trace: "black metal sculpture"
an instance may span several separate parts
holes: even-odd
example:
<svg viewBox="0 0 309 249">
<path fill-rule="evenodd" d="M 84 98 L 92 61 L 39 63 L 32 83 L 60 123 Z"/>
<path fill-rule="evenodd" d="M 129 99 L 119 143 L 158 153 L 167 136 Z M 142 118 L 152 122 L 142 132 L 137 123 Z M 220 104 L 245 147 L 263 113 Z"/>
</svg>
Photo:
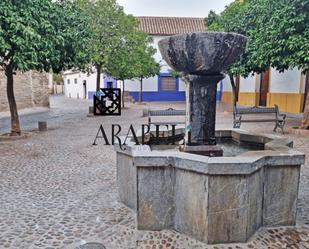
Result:
<svg viewBox="0 0 309 249">
<path fill-rule="evenodd" d="M 113 116 L 121 115 L 121 89 L 117 88 L 101 88 L 99 92 L 95 95 L 93 99 L 94 103 L 94 115 Z"/>
</svg>

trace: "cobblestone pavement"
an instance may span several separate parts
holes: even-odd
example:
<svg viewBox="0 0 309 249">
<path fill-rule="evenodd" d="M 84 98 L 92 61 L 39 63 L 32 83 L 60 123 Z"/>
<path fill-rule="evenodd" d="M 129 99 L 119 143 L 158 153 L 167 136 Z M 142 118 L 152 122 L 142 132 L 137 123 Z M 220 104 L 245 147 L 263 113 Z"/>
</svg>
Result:
<svg viewBox="0 0 309 249">
<path fill-rule="evenodd" d="M 309 141 L 308 137 L 286 134 L 295 141 L 295 148 L 306 153 L 307 157 L 306 165 L 302 169 L 299 200 L 298 205 L 297 227 L 287 227 L 262 229 L 246 244 L 213 245 L 207 245 L 173 231 L 149 232 L 136 230 L 135 213 L 118 201 L 116 186 L 115 153 L 112 147 L 100 144 L 96 146 L 91 145 L 100 123 L 104 123 L 107 127 L 114 122 L 126 127 L 131 123 L 137 125 L 148 121 L 141 116 L 143 106 L 131 105 L 129 109 L 124 110 L 122 117 L 105 117 L 87 118 L 88 101 L 71 100 L 60 97 L 52 99 L 53 109 L 48 113 L 49 131 L 42 133 L 33 132 L 32 137 L 24 140 L 5 142 L 0 142 L 0 248 L 24 249 L 55 248 L 75 249 L 82 244 L 90 242 L 102 243 L 108 249 L 163 249 L 167 248 L 180 249 L 215 249 L 224 248 L 228 249 L 245 248 L 309 248 Z M 231 127 L 232 116 L 221 108 L 217 117 L 218 128 Z M 243 129 L 272 133 L 272 124 L 245 124 Z M 295 126 L 300 121 L 296 119 L 288 119 L 288 126 Z M 33 122 L 28 122 L 26 128 L 31 130 L 35 127 Z M 185 107 L 179 104 L 172 106 Z"/>
</svg>

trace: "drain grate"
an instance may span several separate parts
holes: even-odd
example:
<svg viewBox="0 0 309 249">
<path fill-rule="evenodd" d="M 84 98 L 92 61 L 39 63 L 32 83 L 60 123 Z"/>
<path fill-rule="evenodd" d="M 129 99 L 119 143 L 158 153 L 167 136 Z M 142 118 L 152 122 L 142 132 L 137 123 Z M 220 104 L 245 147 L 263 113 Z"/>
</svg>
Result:
<svg viewBox="0 0 309 249">
<path fill-rule="evenodd" d="M 80 246 L 75 249 L 106 249 L 106 248 L 103 244 L 92 242 L 91 243 L 87 243 Z"/>
</svg>

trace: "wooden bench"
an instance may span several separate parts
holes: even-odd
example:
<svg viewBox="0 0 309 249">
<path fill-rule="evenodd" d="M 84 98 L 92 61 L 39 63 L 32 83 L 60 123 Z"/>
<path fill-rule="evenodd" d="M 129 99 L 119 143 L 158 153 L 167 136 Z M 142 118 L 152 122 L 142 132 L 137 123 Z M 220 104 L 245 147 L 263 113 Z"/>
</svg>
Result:
<svg viewBox="0 0 309 249">
<path fill-rule="evenodd" d="M 152 117 L 156 116 L 157 117 L 176 116 L 184 116 L 186 115 L 186 111 L 184 110 L 176 110 L 172 108 L 168 108 L 170 109 L 162 110 L 149 110 L 148 113 L 148 125 L 152 125 L 150 124 L 157 125 L 170 125 L 185 124 L 185 121 L 180 121 L 172 122 L 168 121 L 156 122 L 158 121 L 153 122 Z"/>
<path fill-rule="evenodd" d="M 242 122 L 275 122 L 275 125 L 274 130 L 276 133 L 277 127 L 281 128 L 283 134 L 283 130 L 285 123 L 286 115 L 279 112 L 279 108 L 276 104 L 275 106 L 270 108 L 262 107 L 234 107 L 233 111 L 234 123 L 234 128 L 240 128 Z M 274 116 L 273 117 L 265 118 L 265 117 L 258 119 L 243 119 L 244 114 L 245 115 L 259 115 L 262 114 L 274 114 Z"/>
</svg>

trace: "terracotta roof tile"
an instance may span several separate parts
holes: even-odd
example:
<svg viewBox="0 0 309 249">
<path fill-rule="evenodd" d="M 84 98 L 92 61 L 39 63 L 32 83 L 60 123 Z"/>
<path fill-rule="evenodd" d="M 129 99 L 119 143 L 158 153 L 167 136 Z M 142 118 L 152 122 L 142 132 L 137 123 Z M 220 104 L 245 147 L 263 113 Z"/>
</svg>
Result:
<svg viewBox="0 0 309 249">
<path fill-rule="evenodd" d="M 205 31 L 205 26 L 203 18 L 178 17 L 155 17 L 143 16 L 141 17 L 137 17 L 139 24 L 139 29 L 142 31 L 151 35 L 172 35 L 185 33 L 196 32 L 201 32 Z"/>
</svg>

